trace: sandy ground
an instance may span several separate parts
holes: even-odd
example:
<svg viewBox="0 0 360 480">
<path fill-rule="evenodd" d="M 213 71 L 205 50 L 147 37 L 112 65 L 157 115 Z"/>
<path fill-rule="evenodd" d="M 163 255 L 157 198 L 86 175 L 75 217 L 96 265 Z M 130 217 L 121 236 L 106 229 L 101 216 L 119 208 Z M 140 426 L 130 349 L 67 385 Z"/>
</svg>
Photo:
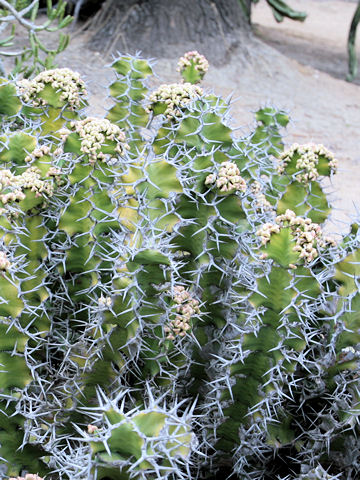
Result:
<svg viewBox="0 0 360 480">
<path fill-rule="evenodd" d="M 286 144 L 311 142 L 322 143 L 336 153 L 340 168 L 328 189 L 333 190 L 334 222 L 328 230 L 336 231 L 345 230 L 350 217 L 356 215 L 356 205 L 360 214 L 360 73 L 356 83 L 350 84 L 344 80 L 347 72 L 346 39 L 351 19 L 356 7 L 356 0 L 290 0 L 294 8 L 308 12 L 308 19 L 303 23 L 286 20 L 281 24 L 276 23 L 265 1 L 261 1 L 254 7 L 253 20 L 257 39 L 254 45 L 242 52 L 234 53 L 231 63 L 221 68 L 210 68 L 204 86 L 226 96 L 232 93 L 235 100 L 232 109 L 234 123 L 248 131 L 247 125 L 253 123 L 253 112 L 263 105 L 270 104 L 286 109 L 290 114 L 292 121 L 285 140 Z M 106 97 L 106 87 L 113 79 L 112 72 L 105 67 L 111 60 L 111 56 L 86 49 L 86 36 L 79 35 L 74 37 L 68 48 L 59 58 L 59 66 L 66 66 L 79 71 L 88 82 L 91 95 L 90 102 L 92 114 L 103 115 L 110 104 Z M 155 67 L 161 81 L 179 81 L 175 70 L 177 59 L 160 59 Z M 360 36 L 359 32 L 357 46 L 360 58 Z"/>
</svg>

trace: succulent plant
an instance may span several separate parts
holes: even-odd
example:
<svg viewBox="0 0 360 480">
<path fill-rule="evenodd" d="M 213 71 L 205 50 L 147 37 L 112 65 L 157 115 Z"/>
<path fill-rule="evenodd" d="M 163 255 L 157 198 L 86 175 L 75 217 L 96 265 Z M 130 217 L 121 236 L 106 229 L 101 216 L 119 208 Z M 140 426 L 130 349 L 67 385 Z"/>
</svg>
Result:
<svg viewBox="0 0 360 480">
<path fill-rule="evenodd" d="M 355 478 L 359 473 L 359 309 L 360 247 L 357 225 L 339 239 L 328 238 L 323 227 L 331 209 L 322 188 L 322 177 L 333 174 L 337 163 L 324 146 L 294 146 L 284 151 L 280 130 L 288 123 L 287 113 L 268 106 L 256 112 L 257 128 L 245 137 L 237 137 L 229 125 L 229 105 L 223 99 L 192 84 L 169 85 L 151 92 L 147 83 L 153 65 L 138 56 L 121 56 L 112 63 L 117 77 L 109 89 L 114 102 L 105 118 L 86 117 L 86 88 L 78 75 L 66 69 L 45 71 L 30 81 L 0 80 L 1 145 L 0 198 L 0 454 L 4 478 L 57 480 L 212 479 L 221 474 L 244 480 Z"/>
</svg>

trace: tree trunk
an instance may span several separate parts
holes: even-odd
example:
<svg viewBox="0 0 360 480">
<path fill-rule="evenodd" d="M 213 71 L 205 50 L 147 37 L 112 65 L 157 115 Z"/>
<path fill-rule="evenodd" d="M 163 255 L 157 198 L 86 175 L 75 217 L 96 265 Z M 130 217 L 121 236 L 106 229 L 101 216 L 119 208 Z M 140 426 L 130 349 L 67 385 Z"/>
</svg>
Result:
<svg viewBox="0 0 360 480">
<path fill-rule="evenodd" d="M 250 32 L 249 17 L 251 0 L 105 0 L 101 8 L 91 21 L 90 26 L 91 39 L 89 43 L 90 48 L 107 54 L 114 52 L 129 53 L 133 54 L 141 50 L 142 56 L 153 57 L 168 57 L 179 56 L 188 50 L 197 50 L 204 54 L 212 63 L 219 64 L 225 63 L 233 50 L 247 42 Z"/>
</svg>

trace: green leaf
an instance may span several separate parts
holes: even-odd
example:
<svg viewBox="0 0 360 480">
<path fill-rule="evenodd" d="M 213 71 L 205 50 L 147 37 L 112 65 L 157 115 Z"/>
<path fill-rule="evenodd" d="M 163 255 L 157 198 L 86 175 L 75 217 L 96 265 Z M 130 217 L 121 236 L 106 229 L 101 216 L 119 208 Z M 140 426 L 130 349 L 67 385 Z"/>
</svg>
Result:
<svg viewBox="0 0 360 480">
<path fill-rule="evenodd" d="M 327 198 L 320 185 L 318 182 L 311 182 L 309 185 L 309 193 L 306 201 L 309 208 L 306 216 L 314 222 L 320 224 L 324 223 L 327 219 L 331 211 L 331 208 L 327 200 Z"/>
<path fill-rule="evenodd" d="M 315 298 L 319 296 L 321 292 L 320 284 L 316 278 L 312 274 L 310 269 L 306 267 L 302 266 L 298 266 L 296 270 L 293 271 L 294 278 L 295 280 L 294 285 L 299 293 L 298 301 L 307 298 Z"/>
<path fill-rule="evenodd" d="M 141 183 L 137 187 L 140 193 L 146 191 L 146 195 L 148 199 L 163 198 L 168 198 L 171 192 L 182 193 L 182 187 L 176 175 L 177 171 L 176 168 L 164 160 L 160 160 L 152 163 L 146 168 L 146 170 L 149 181 Z"/>
<path fill-rule="evenodd" d="M 64 153 L 74 153 L 78 155 L 84 155 L 81 151 L 81 139 L 78 133 L 74 132 L 67 136 L 67 137 L 63 147 Z"/>
<path fill-rule="evenodd" d="M 232 143 L 231 132 L 232 132 L 231 128 L 227 127 L 222 123 L 221 118 L 217 114 L 213 113 L 209 113 L 203 116 L 203 126 L 201 131 L 201 135 L 207 140 L 213 143 L 221 144 L 225 147 L 229 147 Z"/>
<path fill-rule="evenodd" d="M 26 218 L 26 232 L 19 235 L 19 245 L 17 248 L 17 254 L 26 255 L 27 261 L 34 261 L 38 264 L 47 257 L 48 253 L 44 243 L 47 232 L 46 228 L 42 225 L 43 219 L 38 215 L 29 217 Z"/>
<path fill-rule="evenodd" d="M 16 345 L 16 352 L 24 352 L 25 346 L 28 340 L 27 336 L 19 332 L 14 326 L 10 327 L 9 324 L 1 322 L 0 325 L 0 351 L 13 351 Z"/>
<path fill-rule="evenodd" d="M 84 273 L 84 271 L 90 271 L 96 269 L 100 262 L 99 258 L 94 254 L 93 248 L 93 244 L 89 243 L 88 245 L 77 247 L 74 246 L 66 252 L 66 270 L 71 272 Z M 82 281 L 86 278 L 85 273 Z M 84 288 L 82 284 L 80 289 Z"/>
<path fill-rule="evenodd" d="M 340 352 L 342 348 L 350 346 L 355 346 L 360 343 L 360 292 L 351 299 L 351 310 L 341 315 L 338 319 L 344 323 L 346 330 L 342 331 L 339 336 L 337 340 L 336 347 L 337 352 Z"/>
<path fill-rule="evenodd" d="M 191 147 L 196 147 L 200 150 L 204 143 L 199 134 L 200 121 L 196 118 L 188 116 L 184 118 L 181 122 L 177 131 L 175 139 L 178 142 L 184 143 Z"/>
<path fill-rule="evenodd" d="M 133 416 L 132 420 L 142 433 L 148 437 L 158 437 L 165 423 L 166 415 L 162 413 L 154 411 L 147 413 L 140 413 Z"/>
<path fill-rule="evenodd" d="M 37 97 L 42 99 L 46 101 L 47 104 L 56 109 L 60 109 L 61 108 L 67 104 L 67 100 L 61 99 L 61 96 L 63 92 L 56 89 L 49 84 L 45 84 L 44 88 L 37 95 Z"/>
<path fill-rule="evenodd" d="M 0 457 L 7 460 L 1 464 L 5 467 L 5 472 L 9 475 L 19 475 L 25 470 L 32 472 L 36 472 L 40 475 L 45 476 L 50 470 L 40 458 L 45 456 L 46 452 L 38 445 L 34 444 L 30 444 L 24 441 L 24 432 L 23 430 L 24 418 L 19 415 L 14 415 L 13 409 L 3 407 L 0 411 Z"/>
<path fill-rule="evenodd" d="M 145 78 L 153 73 L 149 63 L 145 60 L 139 59 L 133 59 L 129 57 L 123 56 L 114 62 L 111 66 L 120 76 L 126 76 L 130 71 L 130 78 L 136 79 Z"/>
<path fill-rule="evenodd" d="M 0 316 L 14 318 L 18 317 L 21 313 L 24 307 L 22 300 L 18 296 L 18 289 L 6 276 L 0 275 Z"/>
<path fill-rule="evenodd" d="M 217 204 L 217 208 L 221 216 L 235 225 L 237 225 L 245 219 L 245 214 L 242 205 L 241 198 L 237 195 L 233 194 L 225 197 Z"/>
<path fill-rule="evenodd" d="M 22 104 L 20 100 L 17 95 L 16 88 L 13 84 L 7 83 L 7 80 L 3 78 L 0 78 L 0 115 L 4 115 L 11 116 L 15 115 L 21 110 Z"/>
<path fill-rule="evenodd" d="M 22 389 L 31 382 L 32 378 L 28 367 L 26 361 L 24 357 L 15 355 L 5 352 L 0 352 L 0 391 L 3 393 L 9 393 L 14 388 L 18 388 Z"/>
<path fill-rule="evenodd" d="M 196 63 L 192 61 L 190 65 L 185 68 L 181 71 L 181 76 L 183 77 L 184 81 L 192 84 L 196 84 L 200 82 L 203 78 L 204 74 L 198 71 L 196 67 Z"/>
<path fill-rule="evenodd" d="M 127 92 L 129 87 L 128 86 L 127 82 L 121 81 L 117 81 L 112 83 L 109 87 L 109 91 L 111 96 L 115 98 L 120 98 L 124 96 Z"/>
<path fill-rule="evenodd" d="M 125 416 L 121 414 L 112 408 L 111 408 L 104 413 L 104 414 L 113 426 L 114 425 L 118 423 L 121 423 L 125 418 Z"/>
<path fill-rule="evenodd" d="M 360 277 L 360 249 L 357 249 L 356 251 L 349 255 L 342 261 L 336 265 L 335 278 L 337 280 L 343 285 L 339 290 L 339 294 L 343 297 L 347 297 L 349 294 L 358 290 L 358 287 L 355 281 L 355 279 Z"/>
<path fill-rule="evenodd" d="M 286 127 L 289 122 L 289 116 L 283 111 L 279 111 L 271 107 L 267 107 L 256 111 L 255 116 L 256 120 L 260 122 L 266 126 L 274 126 L 278 124 L 281 126 Z"/>
<path fill-rule="evenodd" d="M 267 253 L 268 257 L 274 260 L 275 262 L 284 267 L 287 267 L 291 264 L 295 264 L 299 259 L 299 253 L 294 251 L 296 244 L 290 227 L 285 227 L 280 229 L 280 232 L 272 234 L 270 240 L 266 245 L 263 250 Z"/>
<path fill-rule="evenodd" d="M 62 212 L 59 224 L 59 229 L 63 230 L 71 236 L 77 233 L 82 233 L 89 232 L 93 226 L 94 222 L 89 216 L 92 209 L 91 203 L 87 201 L 81 201 L 75 197 L 71 199 L 70 205 Z"/>
<path fill-rule="evenodd" d="M 326 220 L 331 210 L 325 194 L 318 182 L 311 182 L 307 185 L 295 181 L 289 185 L 285 193 L 279 201 L 277 212 L 279 214 L 284 213 L 288 209 L 292 210 L 299 216 L 306 216 L 312 220 L 313 222 L 321 224 Z"/>
<path fill-rule="evenodd" d="M 295 436 L 295 432 L 291 428 L 292 419 L 290 416 L 283 419 L 267 423 L 267 432 L 268 434 L 267 439 L 267 443 L 278 448 L 286 445 L 290 443 L 294 440 Z"/>
<path fill-rule="evenodd" d="M 168 257 L 157 250 L 148 249 L 142 251 L 135 255 L 133 259 L 132 258 L 132 262 L 144 265 L 152 265 L 159 264 L 170 265 L 170 262 Z"/>
<path fill-rule="evenodd" d="M 44 136 L 48 134 L 53 134 L 58 131 L 63 127 L 66 122 L 66 120 L 62 114 L 61 108 L 53 108 L 49 105 L 46 109 L 46 113 L 45 113 L 40 117 L 43 121 L 41 125 L 41 131 Z M 66 115 L 68 118 L 71 117 L 71 113 L 66 111 Z"/>
<path fill-rule="evenodd" d="M 132 67 L 131 78 L 136 79 L 145 78 L 153 74 L 152 68 L 147 60 L 139 59 L 133 59 L 132 62 Z"/>
<path fill-rule="evenodd" d="M 287 188 L 284 194 L 281 198 L 278 203 L 277 212 L 278 215 L 285 213 L 287 209 L 291 210 L 299 216 L 306 216 L 307 211 L 311 208 L 307 205 L 306 201 L 308 190 L 306 186 L 298 182 L 292 182 Z"/>
<path fill-rule="evenodd" d="M 35 137 L 24 132 L 17 132 L 8 137 L 8 142 L 6 146 L 0 153 L 0 161 L 6 163 L 17 165 L 27 165 L 24 161 L 26 156 L 34 150 L 36 146 L 36 139 Z"/>
<path fill-rule="evenodd" d="M 141 448 L 145 442 L 134 429 L 133 424 L 126 422 L 112 430 L 110 439 L 107 441 L 111 451 L 115 453 L 119 453 L 120 455 L 129 456 L 133 455 L 138 460 L 141 456 Z"/>
<path fill-rule="evenodd" d="M 289 307 L 292 300 L 295 297 L 296 293 L 294 289 L 290 288 L 292 277 L 288 271 L 279 267 L 273 267 L 270 273 L 267 277 L 260 278 L 257 282 L 259 293 L 254 293 L 250 298 L 250 302 L 257 308 L 261 306 L 266 307 L 276 312 L 281 312 Z"/>
</svg>

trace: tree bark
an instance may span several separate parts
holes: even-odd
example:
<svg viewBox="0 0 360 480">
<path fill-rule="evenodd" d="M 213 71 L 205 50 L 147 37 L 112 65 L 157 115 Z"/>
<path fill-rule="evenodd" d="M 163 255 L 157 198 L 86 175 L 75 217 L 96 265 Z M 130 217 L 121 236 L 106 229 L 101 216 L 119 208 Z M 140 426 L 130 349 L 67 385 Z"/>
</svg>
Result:
<svg viewBox="0 0 360 480">
<path fill-rule="evenodd" d="M 90 25 L 90 48 L 105 54 L 117 52 L 133 54 L 140 51 L 144 57 L 168 57 L 179 56 L 188 50 L 197 50 L 204 54 L 212 63 L 219 64 L 226 63 L 232 51 L 246 42 L 250 34 L 249 16 L 251 0 L 105 0 L 97 14 L 92 19 Z"/>
</svg>

